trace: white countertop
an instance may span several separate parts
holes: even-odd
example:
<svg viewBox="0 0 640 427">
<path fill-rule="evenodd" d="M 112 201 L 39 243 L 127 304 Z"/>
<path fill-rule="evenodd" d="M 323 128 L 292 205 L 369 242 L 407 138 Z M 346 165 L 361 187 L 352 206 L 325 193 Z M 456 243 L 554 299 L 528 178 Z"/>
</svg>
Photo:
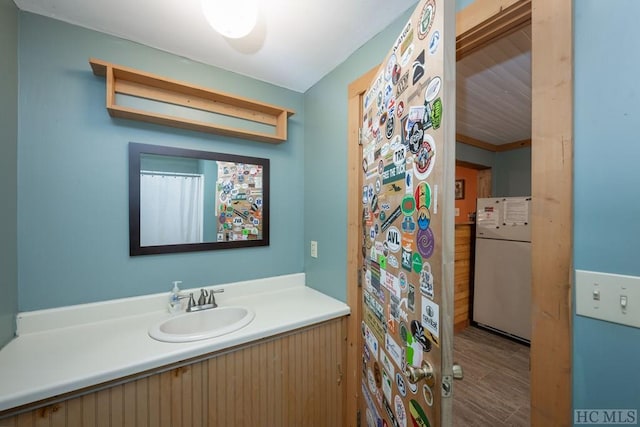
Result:
<svg viewBox="0 0 640 427">
<path fill-rule="evenodd" d="M 255 319 L 244 328 L 226 335 L 205 340 L 186 343 L 167 343 L 154 340 L 147 334 L 150 326 L 171 316 L 167 310 L 169 292 L 146 296 L 18 314 L 18 336 L 0 351 L 0 411 L 26 404 L 101 383 L 296 329 L 349 314 L 350 310 L 346 304 L 305 286 L 303 273 L 238 283 L 207 287 L 211 289 L 224 288 L 225 292 L 215 296 L 219 306 L 243 305 L 255 310 Z M 184 290 L 197 296 L 198 290 Z"/>
</svg>

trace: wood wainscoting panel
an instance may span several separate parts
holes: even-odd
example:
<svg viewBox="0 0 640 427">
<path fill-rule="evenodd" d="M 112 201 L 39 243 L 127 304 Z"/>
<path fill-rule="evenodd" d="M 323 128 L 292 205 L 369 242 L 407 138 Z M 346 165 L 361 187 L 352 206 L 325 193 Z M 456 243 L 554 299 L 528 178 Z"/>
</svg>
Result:
<svg viewBox="0 0 640 427">
<path fill-rule="evenodd" d="M 472 224 L 459 224 L 455 226 L 455 249 L 454 272 L 454 332 L 458 332 L 466 328 L 470 324 L 471 314 L 470 308 L 471 300 L 471 282 L 472 260 L 473 228 Z"/>
<path fill-rule="evenodd" d="M 99 390 L 91 389 L 82 390 L 65 400 L 32 409 L 0 420 L 0 427 L 72 427 L 109 426 L 156 427 L 283 426 L 340 426 L 343 421 L 344 399 L 343 375 L 346 361 L 346 318 L 340 318 L 274 338 L 262 341 L 225 352 L 204 356 L 187 364 L 156 373 L 147 374 L 123 383 Z"/>
</svg>

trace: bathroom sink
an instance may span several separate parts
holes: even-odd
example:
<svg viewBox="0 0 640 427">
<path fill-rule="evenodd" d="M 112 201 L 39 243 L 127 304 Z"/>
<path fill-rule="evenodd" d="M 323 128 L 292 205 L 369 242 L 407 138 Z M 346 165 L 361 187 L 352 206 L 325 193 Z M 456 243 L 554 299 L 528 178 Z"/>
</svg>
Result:
<svg viewBox="0 0 640 427">
<path fill-rule="evenodd" d="M 151 327 L 148 332 L 151 337 L 157 340 L 167 342 L 187 342 L 207 339 L 227 334 L 238 330 L 248 325 L 253 319 L 255 315 L 253 311 L 248 308 L 240 306 L 234 306 L 230 307 L 221 307 L 200 311 L 181 314 L 165 320 Z"/>
</svg>

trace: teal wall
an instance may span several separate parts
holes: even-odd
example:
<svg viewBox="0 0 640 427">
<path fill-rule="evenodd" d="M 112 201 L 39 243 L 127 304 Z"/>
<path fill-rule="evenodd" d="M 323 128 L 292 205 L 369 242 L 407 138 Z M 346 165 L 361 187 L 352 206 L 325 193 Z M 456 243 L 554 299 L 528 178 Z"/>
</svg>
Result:
<svg viewBox="0 0 640 427">
<path fill-rule="evenodd" d="M 23 311 L 167 291 L 172 280 L 182 280 L 184 288 L 301 272 L 304 265 L 302 251 L 303 217 L 299 212 L 304 200 L 304 98 L 301 94 L 198 63 L 124 40 L 22 11 L 19 23 L 19 101 L 18 184 L 20 195 L 18 202 L 18 244 L 19 310 Z M 269 158 L 271 162 L 271 245 L 266 247 L 167 255 L 128 257 L 128 141 Z M 281 144 L 269 144 L 230 138 L 111 118 L 105 108 L 105 79 L 92 74 L 88 61 L 90 56 L 293 109 L 297 113 L 289 119 L 289 140 Z"/>
<path fill-rule="evenodd" d="M 492 177 L 494 186 L 494 197 L 531 196 L 531 147 L 526 147 L 513 150 L 495 153 L 495 159 Z"/>
<path fill-rule="evenodd" d="M 16 228 L 17 220 L 17 160 L 18 95 L 18 11 L 12 0 L 0 0 L 0 70 L 0 192 L 2 199 L 0 206 L 0 348 L 14 336 L 15 328 L 15 317 L 18 307 L 17 240 Z"/>
<path fill-rule="evenodd" d="M 575 54 L 574 77 L 574 130 L 575 134 L 574 165 L 574 260 L 576 268 L 604 272 L 640 276 L 640 238 L 640 189 L 638 127 L 640 120 L 640 57 L 636 54 L 640 49 L 640 35 L 634 31 L 640 11 L 640 3 L 635 0 L 617 0 L 614 7 L 609 7 L 603 20 L 602 2 L 593 0 L 574 1 L 574 50 Z M 573 389 L 574 409 L 597 408 L 640 409 L 640 372 L 637 368 L 638 355 L 640 355 L 640 329 L 623 326 L 578 316 L 573 318 Z"/>
<path fill-rule="evenodd" d="M 304 254 L 307 285 L 346 302 L 347 187 L 347 90 L 349 84 L 380 63 L 410 17 L 411 8 L 387 28 L 369 41 L 305 93 L 305 112 L 308 119 L 305 124 L 305 149 Z M 313 239 L 318 242 L 318 258 L 310 258 L 310 243 Z"/>
</svg>

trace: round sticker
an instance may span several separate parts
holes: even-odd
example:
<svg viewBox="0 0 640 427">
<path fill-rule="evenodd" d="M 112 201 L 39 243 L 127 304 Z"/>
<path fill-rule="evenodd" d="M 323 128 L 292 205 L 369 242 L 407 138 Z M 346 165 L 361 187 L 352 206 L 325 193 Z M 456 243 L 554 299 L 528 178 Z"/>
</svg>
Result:
<svg viewBox="0 0 640 427">
<path fill-rule="evenodd" d="M 403 401 L 399 395 L 395 395 L 394 402 L 396 417 L 398 422 L 401 427 L 406 427 L 407 423 L 407 419 L 406 412 Z"/>
<path fill-rule="evenodd" d="M 416 245 L 420 254 L 425 258 L 430 258 L 433 254 L 435 247 L 435 241 L 434 236 L 432 230 L 429 228 L 425 230 L 418 230 L 416 238 Z"/>
<path fill-rule="evenodd" d="M 418 180 L 424 180 L 429 176 L 433 169 L 435 162 L 436 153 L 435 142 L 430 134 L 424 134 L 424 140 L 419 149 L 415 157 L 414 172 Z"/>
<path fill-rule="evenodd" d="M 395 85 L 396 85 L 401 75 L 401 68 L 400 64 L 396 63 L 393 67 L 392 74 L 392 84 Z"/>
<path fill-rule="evenodd" d="M 430 222 L 430 213 L 429 209 L 425 206 L 423 206 L 418 209 L 418 214 L 417 223 L 420 230 L 426 230 L 429 228 Z"/>
<path fill-rule="evenodd" d="M 394 68 L 397 62 L 397 58 L 395 54 L 392 54 L 389 59 L 385 68 L 385 75 L 384 73 L 385 80 L 389 80 L 391 79 Z"/>
<path fill-rule="evenodd" d="M 400 118 L 404 113 L 405 106 L 403 101 L 400 101 L 397 107 L 397 117 Z"/>
<path fill-rule="evenodd" d="M 429 82 L 425 91 L 425 102 L 431 103 L 435 99 L 439 92 L 441 87 L 442 81 L 439 76 L 434 76 Z"/>
<path fill-rule="evenodd" d="M 381 127 L 385 125 L 387 118 L 388 115 L 387 112 L 383 112 L 381 116 L 380 115 L 379 124 Z"/>
<path fill-rule="evenodd" d="M 387 139 L 391 139 L 394 133 L 395 123 L 394 116 L 390 115 L 387 120 L 386 127 L 386 134 L 385 134 Z"/>
<path fill-rule="evenodd" d="M 416 273 L 420 273 L 422 269 L 423 263 L 422 256 L 418 253 L 414 253 L 412 256 L 412 261 L 413 271 Z"/>
<path fill-rule="evenodd" d="M 414 154 L 418 154 L 422 145 L 423 145 L 423 141 L 425 137 L 421 122 L 417 122 L 413 124 L 409 133 L 409 138 L 408 142 L 409 150 Z"/>
<path fill-rule="evenodd" d="M 406 386 L 405 381 L 403 377 L 400 373 L 396 373 L 396 383 L 398 390 L 403 397 L 407 396 L 406 395 Z"/>
<path fill-rule="evenodd" d="M 421 13 L 418 25 L 418 37 L 420 40 L 424 39 L 427 35 L 433 24 L 435 15 L 435 9 L 436 5 L 434 0 L 429 0 L 425 5 Z"/>
<path fill-rule="evenodd" d="M 414 198 L 414 197 L 409 194 L 410 195 L 405 195 L 403 199 L 402 198 L 401 207 L 402 212 L 405 216 L 409 216 L 412 215 L 415 210 L 416 206 L 416 202 Z"/>
<path fill-rule="evenodd" d="M 423 181 L 417 184 L 414 194 L 415 201 L 418 208 L 423 207 L 431 208 L 431 190 L 430 186 L 427 182 Z"/>
</svg>

